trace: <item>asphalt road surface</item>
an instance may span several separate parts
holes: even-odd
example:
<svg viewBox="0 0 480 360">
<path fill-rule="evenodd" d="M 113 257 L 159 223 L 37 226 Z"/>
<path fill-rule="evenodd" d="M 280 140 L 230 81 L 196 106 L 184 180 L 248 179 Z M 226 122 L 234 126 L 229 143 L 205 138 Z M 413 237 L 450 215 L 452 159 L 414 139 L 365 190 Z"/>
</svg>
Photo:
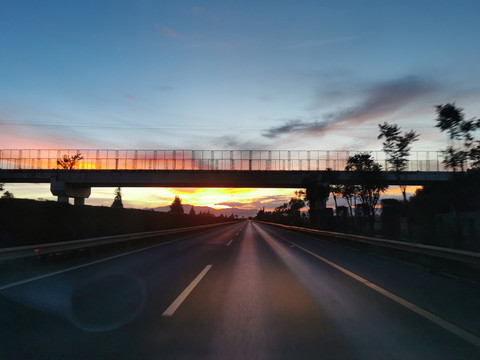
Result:
<svg viewBox="0 0 480 360">
<path fill-rule="evenodd" d="M 45 266 L 38 265 L 22 272 L 3 265 L 0 277 L 0 359 L 285 359 L 480 359 L 480 288 L 478 284 L 431 273 L 422 268 L 361 251 L 331 244 L 297 233 L 255 222 L 239 222 L 188 235 L 180 235 L 173 241 L 100 259 L 96 258 Z"/>
</svg>

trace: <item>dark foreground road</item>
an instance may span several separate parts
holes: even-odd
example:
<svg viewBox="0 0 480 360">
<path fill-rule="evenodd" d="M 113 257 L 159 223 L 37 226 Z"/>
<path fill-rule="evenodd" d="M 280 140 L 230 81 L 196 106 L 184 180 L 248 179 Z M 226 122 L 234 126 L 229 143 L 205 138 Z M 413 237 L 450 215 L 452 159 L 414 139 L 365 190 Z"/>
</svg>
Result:
<svg viewBox="0 0 480 360">
<path fill-rule="evenodd" d="M 301 359 L 480 359 L 480 287 L 475 284 L 428 273 L 424 269 L 354 250 L 321 242 L 303 235 L 261 224 L 244 222 L 220 227 L 196 235 L 180 236 L 178 240 L 101 261 L 85 260 L 85 266 L 75 263 L 36 268 L 35 273 L 20 274 L 3 265 L 0 286 L 0 359 Z"/>
</svg>

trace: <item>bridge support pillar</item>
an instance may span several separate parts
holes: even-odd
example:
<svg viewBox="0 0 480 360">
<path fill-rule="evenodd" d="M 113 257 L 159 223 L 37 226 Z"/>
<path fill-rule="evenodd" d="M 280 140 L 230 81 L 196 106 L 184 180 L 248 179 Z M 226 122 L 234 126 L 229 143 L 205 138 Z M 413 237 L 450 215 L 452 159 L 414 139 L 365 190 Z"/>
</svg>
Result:
<svg viewBox="0 0 480 360">
<path fill-rule="evenodd" d="M 64 203 L 68 203 L 69 202 L 69 198 L 66 196 L 58 196 L 58 202 Z"/>
<path fill-rule="evenodd" d="M 85 205 L 85 198 L 81 197 L 75 197 L 74 200 L 74 205 L 81 206 Z"/>
<path fill-rule="evenodd" d="M 91 193 L 91 188 L 88 186 L 73 185 L 57 179 L 56 177 L 52 177 L 51 180 L 50 189 L 53 195 L 58 197 L 58 202 L 63 202 L 68 203 L 70 197 L 74 198 L 74 205 L 84 205 L 85 199 L 89 197 Z"/>
<path fill-rule="evenodd" d="M 328 228 L 331 222 L 331 217 L 332 215 L 330 209 L 327 208 L 327 202 L 330 192 L 330 185 L 326 183 L 316 182 L 310 184 L 306 186 L 306 197 L 309 202 L 309 212 L 310 222 L 313 227 L 323 229 Z"/>
</svg>

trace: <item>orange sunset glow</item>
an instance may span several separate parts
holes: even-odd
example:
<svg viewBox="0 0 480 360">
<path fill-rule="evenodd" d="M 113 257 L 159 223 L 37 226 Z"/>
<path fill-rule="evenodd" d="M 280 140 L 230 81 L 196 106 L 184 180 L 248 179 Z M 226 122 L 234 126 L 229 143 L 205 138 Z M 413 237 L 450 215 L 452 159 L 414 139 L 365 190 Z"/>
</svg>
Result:
<svg viewBox="0 0 480 360">
<path fill-rule="evenodd" d="M 290 198 L 295 196 L 295 189 L 257 188 L 130 188 L 122 188 L 123 200 L 126 207 L 133 208 L 153 208 L 167 206 L 171 204 L 175 196 L 179 196 L 184 204 L 209 207 L 215 209 L 223 209 L 236 208 L 252 210 L 265 208 L 267 210 L 272 210 L 276 207 L 288 202 Z M 51 193 L 48 185 L 42 184 L 6 184 L 5 188 L 15 194 L 19 198 L 42 199 L 55 201 L 57 199 Z M 113 200 L 114 188 L 92 188 L 92 195 L 86 200 L 86 205 L 110 206 Z M 390 186 L 381 198 L 402 198 L 400 186 Z M 413 195 L 420 186 L 408 186 L 407 191 L 408 196 Z M 327 204 L 330 208 L 334 206 L 333 200 L 331 196 Z M 338 205 L 343 205 L 343 199 L 337 199 Z"/>
</svg>

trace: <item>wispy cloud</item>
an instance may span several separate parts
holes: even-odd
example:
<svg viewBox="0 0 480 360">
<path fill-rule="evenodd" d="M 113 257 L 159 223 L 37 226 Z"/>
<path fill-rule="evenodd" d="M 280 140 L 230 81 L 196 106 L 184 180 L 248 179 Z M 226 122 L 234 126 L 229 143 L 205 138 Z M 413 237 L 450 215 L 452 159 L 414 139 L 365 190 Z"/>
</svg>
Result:
<svg viewBox="0 0 480 360">
<path fill-rule="evenodd" d="M 156 29 L 160 29 L 166 36 L 173 38 L 182 38 L 182 36 L 174 30 L 164 25 L 156 24 L 155 27 Z"/>
<path fill-rule="evenodd" d="M 196 6 L 191 8 L 191 12 L 196 15 L 200 15 L 204 13 L 205 9 L 205 8 L 200 6 Z"/>
<path fill-rule="evenodd" d="M 303 133 L 307 132 L 320 133 L 334 126 L 341 126 L 343 127 L 360 124 L 370 120 L 377 120 L 388 115 L 392 115 L 416 100 L 424 96 L 437 90 L 437 85 L 429 81 L 413 76 L 406 77 L 373 85 L 369 87 L 365 90 L 366 96 L 358 105 L 348 108 L 342 109 L 336 112 L 324 114 L 321 119 L 307 121 L 301 118 L 287 119 L 282 125 L 269 128 L 262 133 L 263 136 L 269 138 L 275 138 L 285 134 Z"/>
<path fill-rule="evenodd" d="M 324 46 L 332 44 L 343 43 L 352 41 L 357 39 L 358 38 L 353 36 L 349 36 L 347 37 L 337 37 L 327 38 L 316 40 L 310 40 L 304 41 L 284 47 L 285 50 L 300 49 L 312 48 Z"/>
<path fill-rule="evenodd" d="M 289 201 L 290 198 L 294 196 L 294 190 L 293 188 L 290 194 L 264 196 L 252 199 L 248 201 L 243 202 L 233 201 L 222 202 L 214 205 L 221 206 L 227 206 L 232 208 L 245 209 L 260 209 L 264 207 L 268 210 L 271 210 Z"/>
<path fill-rule="evenodd" d="M 132 95 L 128 94 L 124 94 L 123 97 L 131 100 L 136 100 L 136 97 Z"/>
</svg>

